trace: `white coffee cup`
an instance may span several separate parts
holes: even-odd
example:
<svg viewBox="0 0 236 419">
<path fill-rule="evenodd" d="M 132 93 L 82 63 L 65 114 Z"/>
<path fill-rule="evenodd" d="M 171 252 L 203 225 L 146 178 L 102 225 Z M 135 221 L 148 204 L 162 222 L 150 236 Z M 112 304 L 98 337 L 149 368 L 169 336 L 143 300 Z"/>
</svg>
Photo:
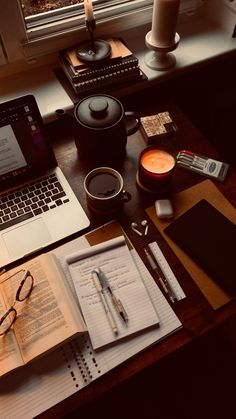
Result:
<svg viewBox="0 0 236 419">
<path fill-rule="evenodd" d="M 123 178 L 119 172 L 112 168 L 108 167 L 99 167 L 94 169 L 87 174 L 84 180 L 84 187 L 86 195 L 87 204 L 90 209 L 98 213 L 112 213 L 118 211 L 123 203 L 129 201 L 131 198 L 131 194 L 124 190 L 124 185 Z"/>
</svg>

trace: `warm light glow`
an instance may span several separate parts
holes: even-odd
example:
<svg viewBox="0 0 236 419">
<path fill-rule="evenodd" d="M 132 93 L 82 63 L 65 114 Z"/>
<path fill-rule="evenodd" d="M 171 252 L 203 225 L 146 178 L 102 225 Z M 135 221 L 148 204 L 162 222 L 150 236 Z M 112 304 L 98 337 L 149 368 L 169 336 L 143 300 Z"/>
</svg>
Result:
<svg viewBox="0 0 236 419">
<path fill-rule="evenodd" d="M 142 167 L 150 172 L 157 174 L 163 174 L 168 172 L 174 168 L 175 164 L 175 160 L 173 156 L 164 150 L 160 149 L 152 149 L 143 154 L 141 158 L 141 165 Z"/>
</svg>

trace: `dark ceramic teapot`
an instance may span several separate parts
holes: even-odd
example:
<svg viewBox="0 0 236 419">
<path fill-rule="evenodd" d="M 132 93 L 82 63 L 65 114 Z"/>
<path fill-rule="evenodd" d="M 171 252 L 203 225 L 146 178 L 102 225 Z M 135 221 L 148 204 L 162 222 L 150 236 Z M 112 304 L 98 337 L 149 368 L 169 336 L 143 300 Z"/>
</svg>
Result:
<svg viewBox="0 0 236 419">
<path fill-rule="evenodd" d="M 75 125 L 75 141 L 80 158 L 99 164 L 108 165 L 124 159 L 127 141 L 127 136 L 132 134 L 137 131 L 140 122 L 138 116 L 133 112 L 125 112 L 122 103 L 114 97 L 107 95 L 96 94 L 87 97 L 78 102 L 74 109 Z"/>
</svg>

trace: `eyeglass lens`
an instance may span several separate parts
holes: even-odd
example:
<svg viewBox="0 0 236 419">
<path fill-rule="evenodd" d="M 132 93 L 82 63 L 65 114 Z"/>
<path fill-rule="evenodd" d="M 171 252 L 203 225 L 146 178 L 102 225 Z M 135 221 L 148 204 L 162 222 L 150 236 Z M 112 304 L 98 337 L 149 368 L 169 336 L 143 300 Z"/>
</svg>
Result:
<svg viewBox="0 0 236 419">
<path fill-rule="evenodd" d="M 16 300 L 19 301 L 24 301 L 30 294 L 32 290 L 33 286 L 33 279 L 32 275 L 28 272 L 26 272 L 26 274 L 22 281 L 21 282 L 16 295 Z"/>
<path fill-rule="evenodd" d="M 33 286 L 33 278 L 29 271 L 26 271 L 17 291 L 16 296 L 16 301 L 22 302 L 23 301 L 29 296 L 32 290 Z M 0 336 L 3 335 L 8 332 L 10 328 L 14 322 L 16 318 L 17 314 L 16 310 L 12 306 L 3 316 L 0 320 Z"/>
<path fill-rule="evenodd" d="M 0 336 L 3 335 L 8 332 L 15 320 L 17 315 L 16 311 L 14 308 L 10 308 L 4 315 L 1 319 L 0 322 Z"/>
</svg>

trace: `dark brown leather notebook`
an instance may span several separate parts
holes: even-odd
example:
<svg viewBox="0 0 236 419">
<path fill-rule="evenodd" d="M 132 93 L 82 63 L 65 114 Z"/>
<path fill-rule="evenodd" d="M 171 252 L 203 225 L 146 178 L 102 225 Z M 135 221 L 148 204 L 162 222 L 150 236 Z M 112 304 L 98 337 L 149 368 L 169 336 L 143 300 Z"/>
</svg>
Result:
<svg viewBox="0 0 236 419">
<path fill-rule="evenodd" d="M 164 229 L 164 232 L 196 262 L 225 292 L 232 296 L 236 296 L 236 255 L 235 251 L 236 237 L 236 226 L 219 211 L 206 200 L 203 199 L 195 205 Z"/>
</svg>

